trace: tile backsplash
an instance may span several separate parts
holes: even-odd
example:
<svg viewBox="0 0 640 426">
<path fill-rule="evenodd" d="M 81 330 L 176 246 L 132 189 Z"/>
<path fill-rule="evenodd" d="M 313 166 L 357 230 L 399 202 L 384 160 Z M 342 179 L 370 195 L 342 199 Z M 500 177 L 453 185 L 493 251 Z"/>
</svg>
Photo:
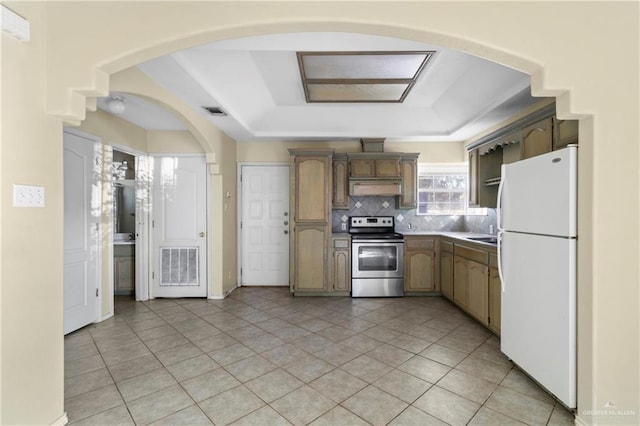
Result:
<svg viewBox="0 0 640 426">
<path fill-rule="evenodd" d="M 496 226 L 496 209 L 488 209 L 487 216 L 472 216 L 456 215 L 446 216 L 442 215 L 426 216 L 417 216 L 416 209 L 400 210 L 395 208 L 396 202 L 395 197 L 368 196 L 364 197 L 350 197 L 350 210 L 332 210 L 332 229 L 333 233 L 346 232 L 341 229 L 342 222 L 348 225 L 348 217 L 353 216 L 393 216 L 395 220 L 395 227 L 398 232 L 416 231 L 435 232 L 440 231 L 488 233 L 490 225 Z"/>
</svg>

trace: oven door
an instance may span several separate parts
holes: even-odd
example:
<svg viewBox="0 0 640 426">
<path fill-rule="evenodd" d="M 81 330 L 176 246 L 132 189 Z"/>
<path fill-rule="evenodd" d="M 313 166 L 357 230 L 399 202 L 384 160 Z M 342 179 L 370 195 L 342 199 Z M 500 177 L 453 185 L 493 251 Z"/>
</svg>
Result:
<svg viewBox="0 0 640 426">
<path fill-rule="evenodd" d="M 360 241 L 352 241 L 352 278 L 403 278 L 403 242 L 382 242 Z"/>
</svg>

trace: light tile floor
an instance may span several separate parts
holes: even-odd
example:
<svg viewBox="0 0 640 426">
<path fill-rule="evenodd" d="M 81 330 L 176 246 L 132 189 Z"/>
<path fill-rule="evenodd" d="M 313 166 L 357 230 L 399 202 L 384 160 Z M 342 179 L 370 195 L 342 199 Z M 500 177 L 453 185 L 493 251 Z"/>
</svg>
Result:
<svg viewBox="0 0 640 426">
<path fill-rule="evenodd" d="M 174 425 L 315 425 L 522 425 L 573 425 L 573 416 L 518 370 L 499 352 L 499 340 L 441 297 L 414 297 L 379 299 L 354 299 L 342 297 L 291 297 L 287 288 L 243 288 L 238 289 L 225 300 L 184 299 L 157 299 L 142 303 L 117 296 L 114 317 L 71 334 L 65 337 L 65 407 L 70 423 L 81 425 L 151 424 Z"/>
</svg>

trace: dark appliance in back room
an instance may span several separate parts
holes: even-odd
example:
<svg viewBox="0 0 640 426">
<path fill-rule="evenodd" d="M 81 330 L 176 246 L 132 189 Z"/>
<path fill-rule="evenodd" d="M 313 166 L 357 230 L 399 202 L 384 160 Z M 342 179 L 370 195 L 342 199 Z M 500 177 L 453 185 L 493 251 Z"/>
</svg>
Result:
<svg viewBox="0 0 640 426">
<path fill-rule="evenodd" d="M 404 295 L 403 245 L 403 236 L 395 232 L 394 218 L 390 216 L 354 216 L 349 218 L 349 230 L 352 240 L 352 297 L 400 297 Z"/>
</svg>

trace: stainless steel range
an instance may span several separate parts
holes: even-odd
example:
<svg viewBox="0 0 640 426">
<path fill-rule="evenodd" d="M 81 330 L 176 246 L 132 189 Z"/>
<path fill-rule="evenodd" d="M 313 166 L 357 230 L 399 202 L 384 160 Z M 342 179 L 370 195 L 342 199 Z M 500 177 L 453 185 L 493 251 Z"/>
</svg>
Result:
<svg viewBox="0 0 640 426">
<path fill-rule="evenodd" d="M 399 297 L 404 295 L 403 270 L 403 236 L 395 232 L 394 220 L 393 216 L 378 216 L 372 217 L 352 216 L 349 223 L 349 232 L 352 238 L 352 297 Z"/>
</svg>

